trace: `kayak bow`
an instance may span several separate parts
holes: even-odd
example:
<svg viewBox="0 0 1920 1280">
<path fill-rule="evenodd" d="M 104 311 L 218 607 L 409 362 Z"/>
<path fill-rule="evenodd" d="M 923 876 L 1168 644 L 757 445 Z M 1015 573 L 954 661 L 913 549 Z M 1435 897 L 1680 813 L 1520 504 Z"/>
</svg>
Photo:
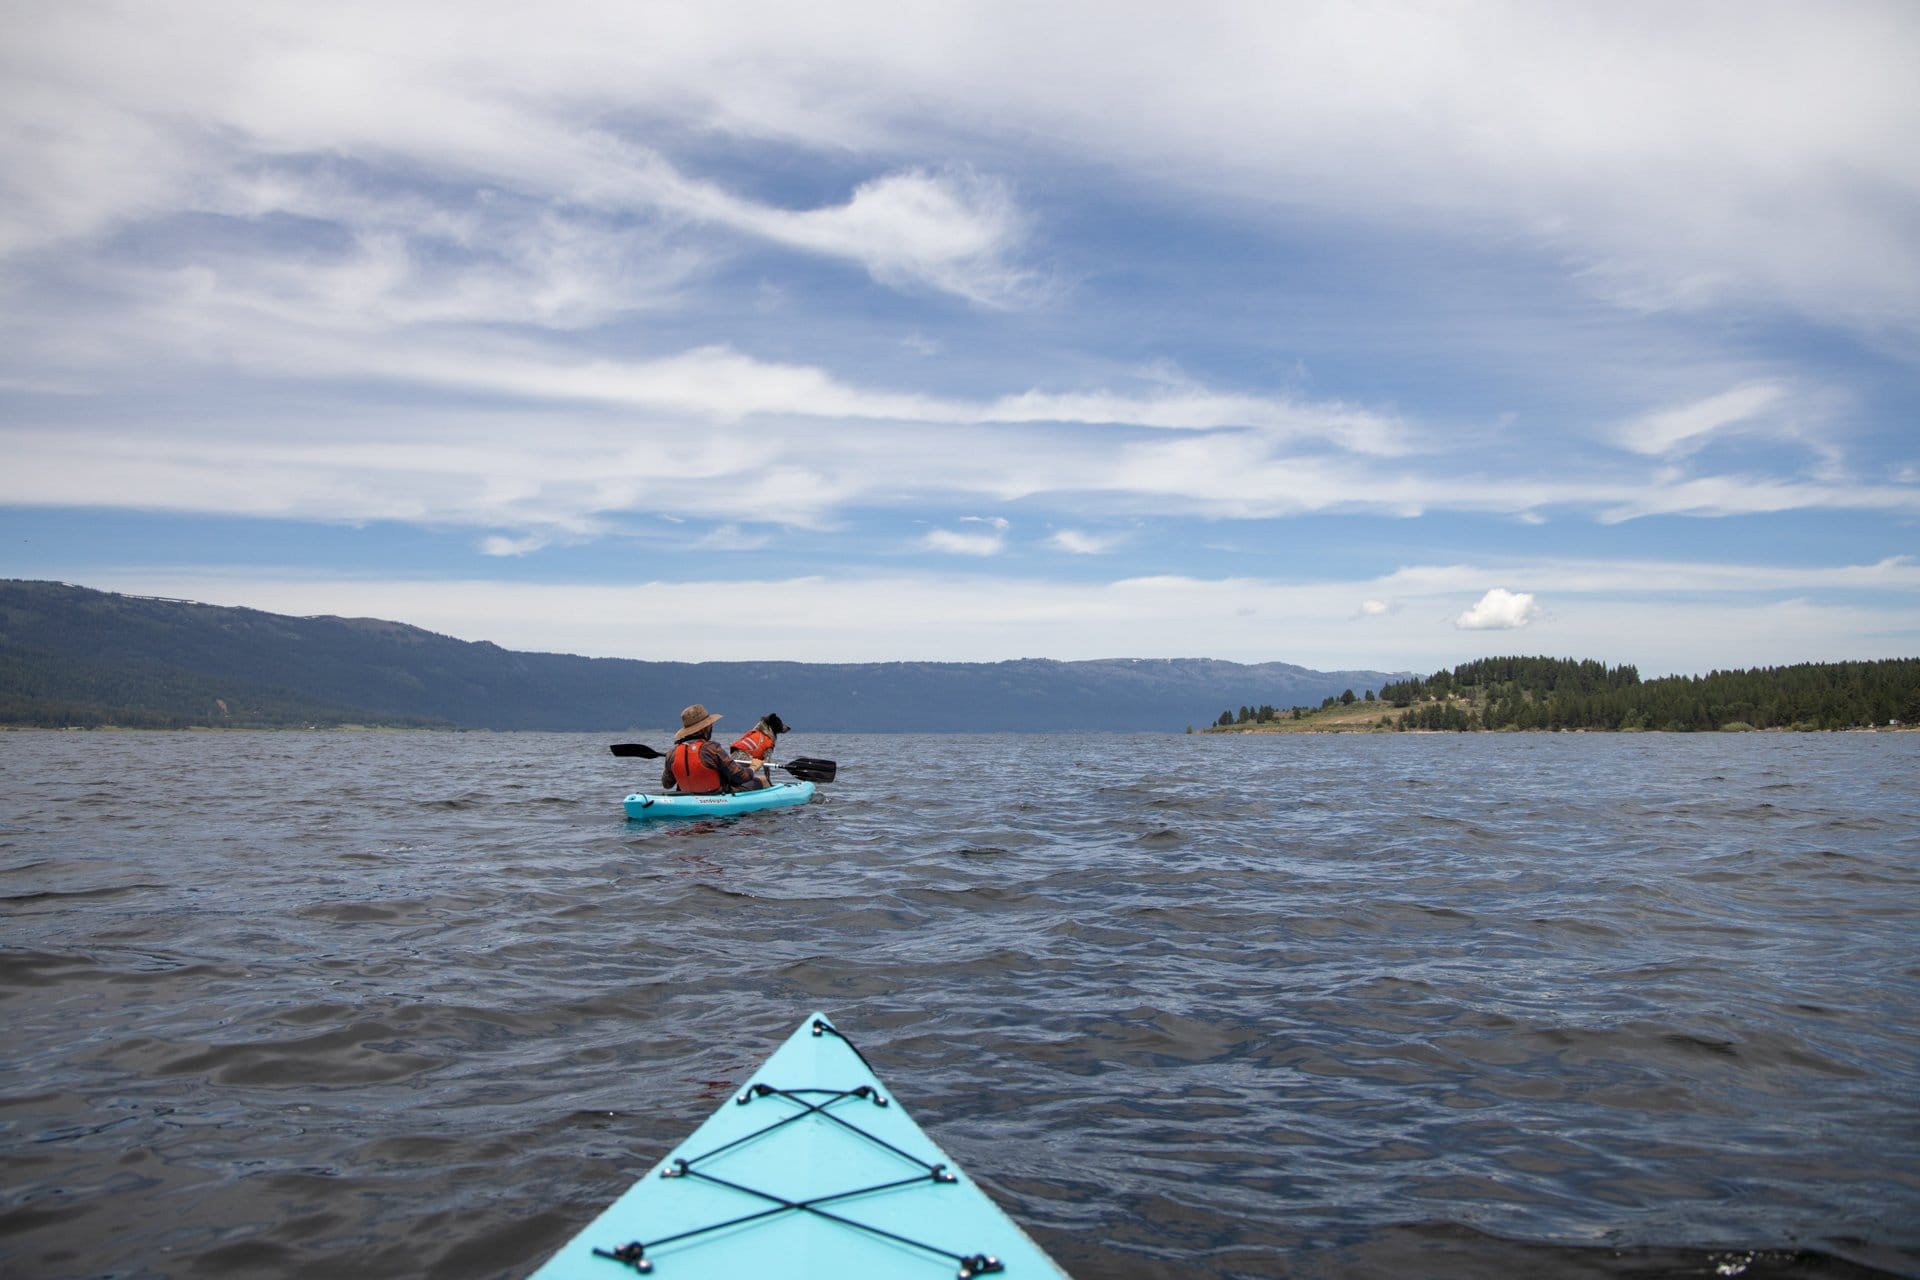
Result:
<svg viewBox="0 0 1920 1280">
<path fill-rule="evenodd" d="M 888 1094 L 861 1054 L 818 1012 L 799 1027 L 742 1089 L 542 1267 L 531 1280 L 616 1280 L 629 1269 L 671 1280 L 776 1276 L 798 1280 L 900 1280 L 1004 1274 L 1014 1280 L 1065 1280 L 1065 1273 L 939 1149 Z"/>
</svg>

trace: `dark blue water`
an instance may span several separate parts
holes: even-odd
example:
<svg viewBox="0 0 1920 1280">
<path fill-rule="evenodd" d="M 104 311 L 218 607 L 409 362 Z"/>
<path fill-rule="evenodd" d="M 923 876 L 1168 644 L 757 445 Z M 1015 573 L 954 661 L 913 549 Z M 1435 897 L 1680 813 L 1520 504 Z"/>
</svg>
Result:
<svg viewBox="0 0 1920 1280">
<path fill-rule="evenodd" d="M 1920 1274 L 1920 735 L 792 737 L 782 748 L 841 761 L 840 778 L 810 807 L 703 825 L 628 825 L 617 801 L 657 767 L 613 759 L 601 739 L 566 735 L 0 733 L 0 1272 L 8 1276 L 522 1276 L 688 1131 L 813 1007 L 833 1015 L 930 1132 L 1078 1277 Z"/>
</svg>

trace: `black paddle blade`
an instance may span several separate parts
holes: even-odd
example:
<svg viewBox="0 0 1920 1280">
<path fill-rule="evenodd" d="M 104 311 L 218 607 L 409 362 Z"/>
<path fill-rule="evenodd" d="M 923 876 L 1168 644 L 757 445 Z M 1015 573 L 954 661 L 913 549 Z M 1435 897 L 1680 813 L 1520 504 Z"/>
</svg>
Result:
<svg viewBox="0 0 1920 1280">
<path fill-rule="evenodd" d="M 637 743 L 616 743 L 609 746 L 613 755 L 621 757 L 636 757 L 646 759 L 657 759 L 663 757 L 663 753 L 645 744 Z"/>
<path fill-rule="evenodd" d="M 788 762 L 780 767 L 798 779 L 818 783 L 833 782 L 837 773 L 837 763 L 831 760 L 803 757 L 799 757 Z"/>
</svg>

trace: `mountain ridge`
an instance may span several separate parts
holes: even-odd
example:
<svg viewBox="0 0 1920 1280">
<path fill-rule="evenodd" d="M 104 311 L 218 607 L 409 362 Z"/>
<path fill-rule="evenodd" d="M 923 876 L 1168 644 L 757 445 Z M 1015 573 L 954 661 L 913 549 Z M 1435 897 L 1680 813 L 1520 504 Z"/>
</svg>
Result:
<svg viewBox="0 0 1920 1280">
<path fill-rule="evenodd" d="M 901 661 L 880 663 L 674 662 L 509 650 L 489 641 L 464 641 L 401 621 L 324 615 L 295 617 L 246 608 L 108 592 L 62 583 L 0 579 L 0 724 L 259 725 L 374 723 L 446 728 L 605 731 L 672 723 L 680 707 L 700 701 L 747 724 L 771 710 L 802 730 L 868 732 L 1172 731 L 1211 724 L 1223 706 L 1313 704 L 1351 687 L 1357 693 L 1413 673 L 1357 670 L 1324 672 L 1289 663 L 1242 664 L 1207 658 L 1010 659 L 992 663 Z"/>
</svg>

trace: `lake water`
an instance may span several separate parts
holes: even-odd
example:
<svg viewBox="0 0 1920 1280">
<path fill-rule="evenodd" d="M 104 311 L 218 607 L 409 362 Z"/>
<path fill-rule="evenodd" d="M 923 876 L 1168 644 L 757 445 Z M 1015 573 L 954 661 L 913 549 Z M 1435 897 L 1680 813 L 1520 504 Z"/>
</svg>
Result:
<svg viewBox="0 0 1920 1280">
<path fill-rule="evenodd" d="M 790 737 L 782 752 L 837 758 L 841 777 L 806 808 L 699 825 L 627 824 L 618 800 L 658 767 L 610 757 L 604 738 L 573 735 L 7 733 L 0 750 L 0 1275 L 38 1276 L 523 1276 L 692 1128 L 813 1008 L 834 1017 L 927 1130 L 1080 1280 L 1098 1277 L 1920 1276 L 1920 735 Z"/>
</svg>

